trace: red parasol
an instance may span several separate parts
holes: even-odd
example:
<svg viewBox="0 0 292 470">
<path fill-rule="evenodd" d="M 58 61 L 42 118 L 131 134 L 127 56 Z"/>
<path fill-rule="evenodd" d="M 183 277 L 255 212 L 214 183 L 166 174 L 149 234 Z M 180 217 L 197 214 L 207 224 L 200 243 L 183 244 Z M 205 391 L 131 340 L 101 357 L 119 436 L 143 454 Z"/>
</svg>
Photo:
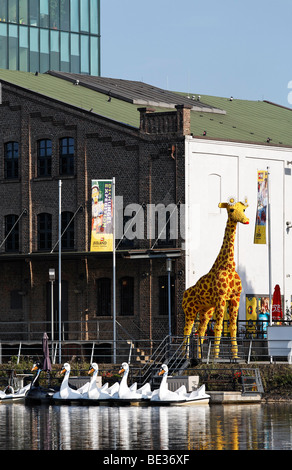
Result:
<svg viewBox="0 0 292 470">
<path fill-rule="evenodd" d="M 283 314 L 281 300 L 281 296 L 280 289 L 279 285 L 276 285 L 274 291 L 272 302 L 272 320 L 274 321 L 278 321 L 283 318 Z"/>
</svg>

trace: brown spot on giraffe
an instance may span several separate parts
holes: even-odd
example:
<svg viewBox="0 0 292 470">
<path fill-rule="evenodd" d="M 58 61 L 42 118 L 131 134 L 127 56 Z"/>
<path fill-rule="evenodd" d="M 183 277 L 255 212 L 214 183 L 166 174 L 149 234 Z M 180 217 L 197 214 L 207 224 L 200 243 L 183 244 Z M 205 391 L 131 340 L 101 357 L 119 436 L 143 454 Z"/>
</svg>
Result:
<svg viewBox="0 0 292 470">
<path fill-rule="evenodd" d="M 215 356 L 218 356 L 220 341 L 223 325 L 224 310 L 227 302 L 229 303 L 229 325 L 232 347 L 233 356 L 237 357 L 237 345 L 236 340 L 237 326 L 236 324 L 241 291 L 242 289 L 240 277 L 235 270 L 234 253 L 234 245 L 237 223 L 249 224 L 249 220 L 244 213 L 247 203 L 237 202 L 234 199 L 228 203 L 220 203 L 218 207 L 227 209 L 228 217 L 223 242 L 219 253 L 210 271 L 199 279 L 195 285 L 184 291 L 182 306 L 185 314 L 185 323 L 184 334 L 187 338 L 191 333 L 195 319 L 199 316 L 199 326 L 197 330 L 198 336 L 204 338 L 208 323 L 213 316 L 215 323 L 214 331 L 215 337 Z"/>
</svg>

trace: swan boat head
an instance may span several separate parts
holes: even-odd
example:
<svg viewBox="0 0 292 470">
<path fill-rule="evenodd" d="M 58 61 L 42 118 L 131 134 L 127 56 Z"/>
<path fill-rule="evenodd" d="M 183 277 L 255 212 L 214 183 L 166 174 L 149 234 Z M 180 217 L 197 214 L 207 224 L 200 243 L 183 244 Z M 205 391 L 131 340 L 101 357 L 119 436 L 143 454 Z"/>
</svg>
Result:
<svg viewBox="0 0 292 470">
<path fill-rule="evenodd" d="M 41 371 L 42 369 L 41 363 L 40 362 L 36 362 L 33 366 L 31 370 L 32 371 Z"/>
<path fill-rule="evenodd" d="M 70 364 L 68 363 L 64 363 L 63 368 L 60 373 L 61 375 L 65 373 L 65 374 L 69 374 L 71 370 Z"/>
<path fill-rule="evenodd" d="M 98 365 L 96 363 L 92 363 L 90 366 L 88 373 L 89 374 L 95 373 L 95 376 L 98 372 Z"/>
<path fill-rule="evenodd" d="M 162 376 L 167 376 L 168 374 L 168 366 L 165 364 L 164 363 L 161 367 L 160 371 L 158 373 L 159 376 L 164 375 Z"/>
<path fill-rule="evenodd" d="M 33 366 L 31 370 L 31 372 L 35 372 L 36 370 L 36 374 L 33 379 L 31 383 L 31 387 L 37 387 L 39 386 L 38 379 L 42 370 L 42 366 L 40 362 L 36 362 Z"/>
<path fill-rule="evenodd" d="M 123 362 L 121 366 L 121 370 L 120 368 L 119 373 L 120 374 L 124 373 L 125 374 L 123 375 L 128 374 L 129 370 L 129 366 L 128 363 L 124 362 Z"/>
</svg>

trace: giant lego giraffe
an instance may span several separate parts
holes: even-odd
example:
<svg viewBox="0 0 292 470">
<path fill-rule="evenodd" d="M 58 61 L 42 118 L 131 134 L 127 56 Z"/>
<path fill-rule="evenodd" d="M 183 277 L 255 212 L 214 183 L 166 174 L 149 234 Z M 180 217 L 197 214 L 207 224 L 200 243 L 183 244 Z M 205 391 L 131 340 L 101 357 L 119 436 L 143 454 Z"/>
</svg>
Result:
<svg viewBox="0 0 292 470">
<path fill-rule="evenodd" d="M 214 355 L 218 358 L 222 330 L 224 313 L 227 303 L 229 303 L 229 329 L 230 333 L 233 357 L 237 358 L 237 343 L 236 338 L 238 309 L 242 287 L 240 278 L 235 269 L 234 254 L 234 245 L 237 223 L 249 224 L 249 220 L 244 213 L 248 206 L 246 198 L 244 203 L 240 202 L 236 202 L 236 198 L 229 198 L 228 203 L 219 203 L 219 208 L 227 208 L 228 218 L 224 238 L 220 251 L 209 273 L 200 278 L 195 285 L 189 288 L 184 292 L 182 305 L 185 315 L 185 321 L 184 334 L 186 338 L 191 334 L 195 318 L 199 315 L 199 326 L 197 330 L 198 337 L 204 337 L 208 323 L 212 317 L 215 322 L 214 333 Z"/>
</svg>

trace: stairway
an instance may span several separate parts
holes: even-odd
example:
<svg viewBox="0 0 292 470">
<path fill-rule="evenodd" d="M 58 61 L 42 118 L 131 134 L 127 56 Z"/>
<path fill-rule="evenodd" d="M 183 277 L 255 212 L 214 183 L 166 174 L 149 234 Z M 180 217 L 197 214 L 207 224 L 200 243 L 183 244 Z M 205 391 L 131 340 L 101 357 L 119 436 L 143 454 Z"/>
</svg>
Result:
<svg viewBox="0 0 292 470">
<path fill-rule="evenodd" d="M 158 373 L 162 364 L 167 364 L 170 374 L 175 374 L 173 373 L 181 374 L 185 368 L 189 367 L 189 361 L 186 355 L 186 349 L 183 343 L 183 338 L 179 337 L 173 337 L 166 336 L 145 364 L 141 370 L 139 380 L 140 387 L 148 382 L 153 383 L 158 375 Z"/>
<path fill-rule="evenodd" d="M 255 368 L 256 369 L 247 368 L 249 369 L 241 369 L 241 373 L 242 393 L 244 395 L 248 395 L 256 393 L 264 393 L 264 390 L 260 374 L 259 369 Z"/>
</svg>

